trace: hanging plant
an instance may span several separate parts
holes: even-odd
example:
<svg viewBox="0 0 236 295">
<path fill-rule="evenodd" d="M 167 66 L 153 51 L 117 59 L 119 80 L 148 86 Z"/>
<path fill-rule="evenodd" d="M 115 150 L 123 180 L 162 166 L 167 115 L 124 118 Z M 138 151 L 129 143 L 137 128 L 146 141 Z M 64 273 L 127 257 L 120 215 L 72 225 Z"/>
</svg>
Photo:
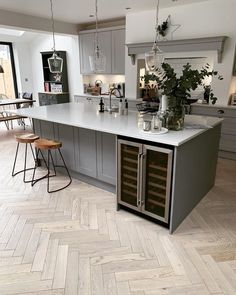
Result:
<svg viewBox="0 0 236 295">
<path fill-rule="evenodd" d="M 160 36 L 161 35 L 163 37 L 165 37 L 167 33 L 168 27 L 169 29 L 170 16 L 170 14 L 167 19 L 160 25 L 158 25 L 157 30 Z"/>
</svg>

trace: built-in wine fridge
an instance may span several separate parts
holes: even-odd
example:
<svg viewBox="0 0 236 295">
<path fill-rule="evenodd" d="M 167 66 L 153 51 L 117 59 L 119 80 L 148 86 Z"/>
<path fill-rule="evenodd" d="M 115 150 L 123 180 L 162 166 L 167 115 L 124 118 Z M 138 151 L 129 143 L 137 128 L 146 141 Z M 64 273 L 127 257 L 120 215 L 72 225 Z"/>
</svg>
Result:
<svg viewBox="0 0 236 295">
<path fill-rule="evenodd" d="M 118 197 L 118 204 L 120 204 L 150 216 L 163 222 L 168 223 L 169 215 L 169 208 L 171 184 L 172 158 L 174 152 L 170 149 L 164 148 L 121 139 L 118 139 L 118 185 L 117 189 Z"/>
</svg>

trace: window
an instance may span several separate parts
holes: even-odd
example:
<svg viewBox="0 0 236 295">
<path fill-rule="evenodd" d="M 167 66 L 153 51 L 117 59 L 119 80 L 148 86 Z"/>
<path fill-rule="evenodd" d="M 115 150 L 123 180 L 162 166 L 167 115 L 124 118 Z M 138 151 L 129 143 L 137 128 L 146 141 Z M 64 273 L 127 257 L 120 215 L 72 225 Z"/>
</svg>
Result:
<svg viewBox="0 0 236 295">
<path fill-rule="evenodd" d="M 1 68 L 0 75 L 0 95 L 5 96 L 9 98 L 15 98 L 18 96 L 18 92 L 16 80 L 16 76 L 14 60 L 12 45 L 12 43 L 4 42 L 0 42 L 0 64 Z"/>
</svg>

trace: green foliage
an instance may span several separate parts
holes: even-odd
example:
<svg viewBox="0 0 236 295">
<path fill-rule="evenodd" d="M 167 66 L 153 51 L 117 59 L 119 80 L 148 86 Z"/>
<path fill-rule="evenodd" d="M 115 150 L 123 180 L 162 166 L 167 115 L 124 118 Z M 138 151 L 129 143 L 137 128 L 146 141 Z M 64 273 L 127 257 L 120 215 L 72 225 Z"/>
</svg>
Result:
<svg viewBox="0 0 236 295">
<path fill-rule="evenodd" d="M 153 73 L 144 75 L 141 79 L 147 84 L 151 81 L 156 81 L 158 88 L 162 94 L 166 95 L 169 99 L 169 104 L 181 104 L 185 102 L 190 95 L 191 90 L 196 90 L 199 85 L 204 86 L 204 78 L 212 76 L 216 76 L 219 80 L 223 80 L 222 76 L 218 75 L 218 72 L 213 70 L 211 72 L 209 69 L 209 64 L 208 64 L 200 70 L 196 70 L 192 69 L 189 63 L 183 66 L 182 75 L 178 78 L 173 68 L 167 63 L 163 63 L 161 69 L 155 74 Z M 211 99 L 213 105 L 217 99 L 211 89 L 210 97 L 210 101 Z"/>
<path fill-rule="evenodd" d="M 160 25 L 158 25 L 157 29 L 159 33 L 162 37 L 165 37 L 166 35 L 167 30 L 169 26 L 168 27 L 168 22 L 169 18 L 168 17 L 166 21 L 165 21 Z"/>
</svg>

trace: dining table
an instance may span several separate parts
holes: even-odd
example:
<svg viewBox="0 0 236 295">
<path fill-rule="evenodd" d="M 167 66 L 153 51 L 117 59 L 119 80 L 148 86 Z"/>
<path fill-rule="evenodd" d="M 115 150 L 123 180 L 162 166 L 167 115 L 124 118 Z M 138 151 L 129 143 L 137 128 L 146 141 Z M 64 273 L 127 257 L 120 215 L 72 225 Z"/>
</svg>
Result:
<svg viewBox="0 0 236 295">
<path fill-rule="evenodd" d="M 14 105 L 16 106 L 21 104 L 32 103 L 36 101 L 34 100 L 29 99 L 17 98 L 9 98 L 7 99 L 0 99 L 0 108 L 1 106 Z"/>
<path fill-rule="evenodd" d="M 4 122 L 8 130 L 10 129 L 9 122 L 11 122 L 11 129 L 13 129 L 13 120 L 18 120 L 18 123 L 22 125 L 25 129 L 25 125 L 24 120 L 26 117 L 8 113 L 9 109 L 16 108 L 18 108 L 27 104 L 32 107 L 32 103 L 36 101 L 31 99 L 17 98 L 8 98 L 6 99 L 0 99 L 0 122 Z"/>
</svg>

